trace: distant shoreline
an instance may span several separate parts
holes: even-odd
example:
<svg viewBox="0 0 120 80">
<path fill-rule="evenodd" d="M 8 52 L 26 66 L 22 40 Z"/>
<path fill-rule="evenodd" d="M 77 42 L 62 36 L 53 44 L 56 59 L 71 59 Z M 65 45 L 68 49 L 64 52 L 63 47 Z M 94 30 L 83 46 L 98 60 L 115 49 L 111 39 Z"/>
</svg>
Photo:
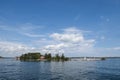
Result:
<svg viewBox="0 0 120 80">
<path fill-rule="evenodd" d="M 17 58 L 15 57 L 0 57 L 1 58 Z M 70 58 L 84 58 L 82 57 L 67 57 Z M 120 57 L 104 57 L 107 58 L 120 58 Z M 103 58 L 101 57 L 87 57 L 90 58 Z"/>
<path fill-rule="evenodd" d="M 16 59 L 16 57 L 0 57 L 0 59 Z M 120 57 L 104 57 L 104 58 L 109 59 L 113 59 L 120 58 Z M 71 59 L 76 59 L 83 58 L 85 57 L 67 57 Z M 103 57 L 86 57 L 89 58 L 101 58 Z"/>
</svg>

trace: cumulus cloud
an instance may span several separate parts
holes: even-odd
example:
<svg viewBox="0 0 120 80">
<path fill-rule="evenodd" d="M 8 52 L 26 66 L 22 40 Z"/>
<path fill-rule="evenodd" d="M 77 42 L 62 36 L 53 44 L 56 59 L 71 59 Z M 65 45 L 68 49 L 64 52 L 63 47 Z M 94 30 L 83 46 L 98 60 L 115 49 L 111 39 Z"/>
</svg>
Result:
<svg viewBox="0 0 120 80">
<path fill-rule="evenodd" d="M 56 40 L 64 42 L 69 42 L 73 43 L 82 42 L 84 39 L 82 35 L 83 34 L 79 34 L 69 33 L 65 33 L 61 34 L 57 33 L 54 33 L 50 36 Z"/>
<path fill-rule="evenodd" d="M 53 44 L 45 46 L 44 49 L 49 50 L 50 52 L 50 50 L 54 51 L 55 50 L 59 52 L 59 50 L 61 50 L 66 53 L 73 53 L 78 52 L 76 53 L 80 52 L 78 53 L 83 52 L 90 52 L 85 50 L 87 49 L 89 50 L 93 50 L 92 49 L 95 43 L 95 39 L 86 39 L 84 36 L 83 31 L 72 27 L 73 28 L 70 28 L 64 29 L 62 33 L 54 33 L 49 36 L 55 41 L 53 42 L 59 42 L 57 44 Z"/>
<path fill-rule="evenodd" d="M 9 55 L 9 57 L 12 53 L 12 56 L 19 55 L 17 54 L 22 54 L 29 51 L 34 50 L 34 48 L 33 47 L 29 47 L 25 45 L 17 43 L 10 42 L 4 41 L 0 41 L 0 53 L 4 56 L 5 55 Z"/>
<path fill-rule="evenodd" d="M 48 45 L 44 47 L 47 49 L 60 49 L 64 47 L 68 47 L 69 46 L 63 43 L 59 43 L 61 44 L 53 45 Z"/>
<path fill-rule="evenodd" d="M 77 29 L 73 27 L 72 28 L 68 28 L 63 30 L 63 33 L 54 33 L 49 36 L 52 37 L 54 40 L 61 41 L 61 42 L 68 42 L 68 43 L 78 43 L 78 42 L 83 42 L 86 41 L 83 34 L 83 32 L 86 32 L 81 30 Z M 87 31 L 86 31 L 87 32 Z M 89 40 L 88 40 L 89 41 Z M 91 40 L 90 41 L 91 41 Z M 93 41 L 93 40 L 92 40 Z"/>
</svg>

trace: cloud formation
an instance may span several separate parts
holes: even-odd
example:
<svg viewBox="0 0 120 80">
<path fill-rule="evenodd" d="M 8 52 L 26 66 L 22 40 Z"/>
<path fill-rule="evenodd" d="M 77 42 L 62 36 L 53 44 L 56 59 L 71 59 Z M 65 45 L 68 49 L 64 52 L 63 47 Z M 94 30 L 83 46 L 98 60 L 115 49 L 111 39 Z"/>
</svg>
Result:
<svg viewBox="0 0 120 80">
<path fill-rule="evenodd" d="M 63 53 L 68 56 L 95 56 L 106 55 L 110 55 L 105 53 L 111 53 L 111 55 L 114 50 L 117 54 L 120 49 L 120 47 L 104 48 L 95 47 L 97 41 L 96 40 L 96 39 L 88 37 L 89 36 L 85 36 L 87 33 L 88 35 L 90 31 L 84 31 L 74 27 L 70 27 L 65 29 L 59 30 L 62 32 L 51 33 L 53 34 L 48 33 L 47 35 L 43 34 L 45 35 L 41 34 L 42 35 L 36 34 L 37 35 L 26 33 L 27 34 L 22 34 L 20 35 L 24 35 L 32 37 L 30 39 L 36 38 L 34 37 L 40 37 L 38 41 L 38 39 L 32 40 L 31 40 L 30 44 L 28 41 L 28 43 L 20 44 L 22 43 L 17 43 L 13 41 L 11 42 L 12 41 L 7 41 L 0 39 L 0 55 L 3 56 L 1 55 L 10 56 L 18 56 L 22 54 L 28 52 L 32 52 L 50 53 L 54 54 L 59 53 L 59 54 Z M 23 31 L 21 32 L 26 32 L 34 30 L 32 29 L 26 29 L 29 27 L 23 29 L 19 29 Z M 8 28 L 0 27 L 0 29 L 6 30 Z M 101 39 L 104 39 L 104 36 L 102 36 Z M 44 36 L 44 39 L 43 37 L 41 38 L 40 36 Z M 15 30 L 12 30 L 16 32 L 16 28 Z M 32 45 L 32 47 L 30 46 L 28 45 Z M 19 42 L 18 40 L 17 42 Z"/>
<path fill-rule="evenodd" d="M 6 54 L 6 56 L 13 56 L 19 55 L 29 51 L 31 51 L 35 49 L 33 47 L 29 47 L 25 45 L 18 43 L 11 42 L 5 41 L 0 41 L 0 53 L 2 54 Z M 11 54 L 12 54 L 13 55 L 11 55 Z"/>
<path fill-rule="evenodd" d="M 23 35 L 29 37 L 44 37 L 44 35 L 36 34 L 35 35 L 36 30 L 41 30 L 39 29 L 43 28 L 43 26 L 39 26 L 28 23 L 25 24 L 24 24 L 17 26 L 12 26 L 0 25 L 0 30 L 8 31 L 20 34 L 21 35 Z"/>
<path fill-rule="evenodd" d="M 93 47 L 95 43 L 95 39 L 85 39 L 85 38 L 82 31 L 73 27 L 71 28 L 64 29 L 62 33 L 54 33 L 49 36 L 55 41 L 53 42 L 57 42 L 57 44 L 48 45 L 44 47 L 44 49 L 49 50 L 53 50 L 54 51 L 55 50 L 59 52 L 59 50 L 61 50 L 66 53 L 76 53 L 80 52 L 78 53 L 82 52 L 86 52 L 86 49 L 91 50 Z"/>
</svg>

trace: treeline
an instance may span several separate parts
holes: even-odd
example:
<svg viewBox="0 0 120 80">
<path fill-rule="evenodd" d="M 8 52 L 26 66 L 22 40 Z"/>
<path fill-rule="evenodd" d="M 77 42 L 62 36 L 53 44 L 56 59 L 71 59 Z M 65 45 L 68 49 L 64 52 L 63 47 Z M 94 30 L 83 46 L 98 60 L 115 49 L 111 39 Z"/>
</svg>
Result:
<svg viewBox="0 0 120 80">
<path fill-rule="evenodd" d="M 1 59 L 3 57 L 1 56 L 0 56 Z"/>
<path fill-rule="evenodd" d="M 55 61 L 68 61 L 70 59 L 66 57 L 65 57 L 63 53 L 62 55 L 56 54 L 56 55 L 52 57 L 50 53 L 48 55 L 47 53 L 44 55 L 45 59 L 49 60 L 47 61 L 52 61 L 50 60 Z"/>
<path fill-rule="evenodd" d="M 61 61 L 68 61 L 70 59 L 66 57 L 65 57 L 63 53 L 61 56 L 58 54 L 57 53 L 55 57 L 53 57 L 54 60 Z"/>
<path fill-rule="evenodd" d="M 43 61 L 41 60 L 50 61 L 68 61 L 70 59 L 66 57 L 65 58 L 64 54 L 61 55 L 57 54 L 54 56 L 50 55 L 52 54 L 50 53 L 47 54 L 47 53 L 43 55 L 40 53 L 25 53 L 27 54 L 23 54 L 20 56 L 20 60 L 23 61 Z"/>
<path fill-rule="evenodd" d="M 41 57 L 41 53 L 25 53 L 27 54 L 23 54 L 20 56 L 20 60 L 23 61 L 29 61 L 32 60 L 30 61 L 34 60 L 32 61 L 39 59 Z"/>
</svg>

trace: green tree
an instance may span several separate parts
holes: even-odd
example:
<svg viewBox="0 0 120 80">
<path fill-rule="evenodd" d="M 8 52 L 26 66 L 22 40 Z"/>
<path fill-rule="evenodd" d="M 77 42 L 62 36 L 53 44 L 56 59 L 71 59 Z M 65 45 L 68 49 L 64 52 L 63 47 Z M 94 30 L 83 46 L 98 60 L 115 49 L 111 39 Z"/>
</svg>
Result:
<svg viewBox="0 0 120 80">
<path fill-rule="evenodd" d="M 49 59 L 51 59 L 51 53 L 49 53 L 48 56 Z"/>
<path fill-rule="evenodd" d="M 46 60 L 48 58 L 48 56 L 46 52 L 44 56 Z"/>
<path fill-rule="evenodd" d="M 20 60 L 24 61 L 35 60 L 39 59 L 41 55 L 40 53 L 25 53 L 27 54 L 23 54 L 20 56 Z"/>
<path fill-rule="evenodd" d="M 64 60 L 65 58 L 64 54 L 61 55 L 61 60 Z"/>
<path fill-rule="evenodd" d="M 59 54 L 56 54 L 55 59 L 57 61 L 61 60 L 60 59 L 60 58 Z"/>
<path fill-rule="evenodd" d="M 104 57 L 102 57 L 101 60 L 106 60 L 106 58 Z"/>
<path fill-rule="evenodd" d="M 52 60 L 52 58 L 51 53 L 47 53 L 49 54 L 45 53 L 44 57 L 46 57 L 44 58 L 48 60 L 48 61 Z"/>
</svg>

